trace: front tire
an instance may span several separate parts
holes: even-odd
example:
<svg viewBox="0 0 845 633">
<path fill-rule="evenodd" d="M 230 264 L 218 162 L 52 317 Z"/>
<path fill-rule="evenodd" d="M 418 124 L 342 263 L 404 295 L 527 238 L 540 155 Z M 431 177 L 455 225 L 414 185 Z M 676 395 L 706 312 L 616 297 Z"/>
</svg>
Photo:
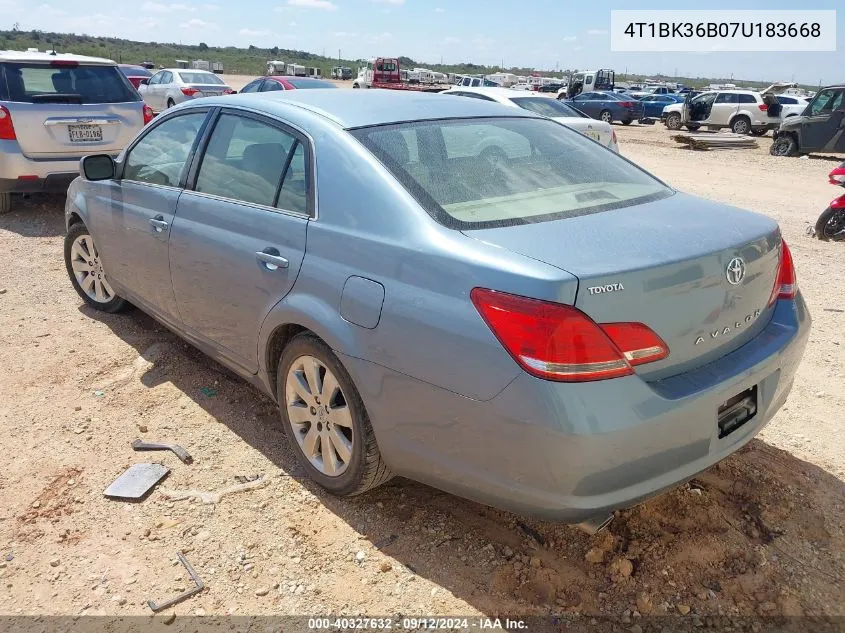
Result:
<svg viewBox="0 0 845 633">
<path fill-rule="evenodd" d="M 770 155 L 777 156 L 785 156 L 789 157 L 796 156 L 798 153 L 797 143 L 791 134 L 783 135 L 779 134 L 770 148 Z"/>
<path fill-rule="evenodd" d="M 676 131 L 681 129 L 682 125 L 681 120 L 681 115 L 676 112 L 672 112 L 666 116 L 666 127 L 670 130 Z"/>
<path fill-rule="evenodd" d="M 119 312 L 127 307 L 127 302 L 115 293 L 106 276 L 99 253 L 87 228 L 83 223 L 77 223 L 70 227 L 64 241 L 64 255 L 67 271 L 73 286 L 79 296 L 89 305 L 98 310 L 109 313 Z"/>
<path fill-rule="evenodd" d="M 845 241 L 845 213 L 845 209 L 834 209 L 829 207 L 820 215 L 815 226 L 815 236 L 822 241 Z"/>
<path fill-rule="evenodd" d="M 381 457 L 365 406 L 349 374 L 327 344 L 311 333 L 298 334 L 287 346 L 279 360 L 277 389 L 280 412 L 285 432 L 298 460 L 312 479 L 329 492 L 339 496 L 351 496 L 360 494 L 389 480 L 393 475 Z"/>
</svg>

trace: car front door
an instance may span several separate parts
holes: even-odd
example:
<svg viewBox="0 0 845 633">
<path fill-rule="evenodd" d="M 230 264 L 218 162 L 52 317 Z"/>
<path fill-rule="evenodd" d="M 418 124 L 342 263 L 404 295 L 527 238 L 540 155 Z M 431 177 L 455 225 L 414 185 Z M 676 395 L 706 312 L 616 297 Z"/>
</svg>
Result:
<svg viewBox="0 0 845 633">
<path fill-rule="evenodd" d="M 178 324 L 178 314 L 171 284 L 168 260 L 168 244 L 173 217 L 191 158 L 208 114 L 208 109 L 186 112 L 154 122 L 128 149 L 117 165 L 117 178 L 108 182 L 109 189 L 102 198 L 108 198 L 105 214 L 91 215 L 89 227 L 95 237 L 110 279 L 127 294 L 130 301 L 141 301 L 150 309 L 172 323 Z"/>
<path fill-rule="evenodd" d="M 153 110 L 157 112 L 161 110 L 161 101 L 157 91 L 163 76 L 163 71 L 161 71 L 151 77 L 143 93 L 144 100 Z"/>
<path fill-rule="evenodd" d="M 210 343 L 221 355 L 253 374 L 258 368 L 257 342 L 260 325 L 272 307 L 290 291 L 297 276 L 305 251 L 306 228 L 314 209 L 313 150 L 305 137 L 275 120 L 232 109 L 222 109 L 190 177 L 193 186 L 180 197 L 171 235 L 170 267 L 174 290 L 183 324 L 188 334 Z"/>
<path fill-rule="evenodd" d="M 573 99 L 577 108 L 592 118 L 598 118 L 600 110 L 598 101 L 596 99 L 596 95 L 592 93 L 581 93 Z"/>
<path fill-rule="evenodd" d="M 845 150 L 845 88 L 828 88 L 820 91 L 812 100 L 805 111 L 801 129 L 801 150 L 809 152 L 822 150 L 839 152 Z"/>
<path fill-rule="evenodd" d="M 736 94 L 724 92 L 717 95 L 713 103 L 709 117 L 703 122 L 706 124 L 727 126 L 738 109 L 738 100 Z"/>
</svg>

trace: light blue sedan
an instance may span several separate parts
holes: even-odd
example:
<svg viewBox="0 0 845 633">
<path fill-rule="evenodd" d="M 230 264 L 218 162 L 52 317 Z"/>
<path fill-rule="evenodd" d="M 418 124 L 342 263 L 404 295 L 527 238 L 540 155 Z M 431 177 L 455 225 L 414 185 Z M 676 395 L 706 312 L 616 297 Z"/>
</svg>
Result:
<svg viewBox="0 0 845 633">
<path fill-rule="evenodd" d="M 87 156 L 67 194 L 65 260 L 71 283 L 86 304 L 110 313 L 135 304 L 275 400 L 290 444 L 309 476 L 335 495 L 357 495 L 399 474 L 504 509 L 601 528 L 616 508 L 628 506 L 692 477 L 746 444 L 785 402 L 808 337 L 810 320 L 796 282 L 791 256 L 773 219 L 678 193 L 614 152 L 551 120 L 525 110 L 482 101 L 389 91 L 302 90 L 201 99 L 172 108 L 149 124 L 116 160 L 107 155 Z"/>
</svg>

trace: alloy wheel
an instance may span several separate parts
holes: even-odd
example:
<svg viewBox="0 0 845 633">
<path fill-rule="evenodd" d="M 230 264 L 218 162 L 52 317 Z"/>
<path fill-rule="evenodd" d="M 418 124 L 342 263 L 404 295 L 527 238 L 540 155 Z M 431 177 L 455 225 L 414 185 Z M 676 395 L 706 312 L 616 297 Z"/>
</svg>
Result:
<svg viewBox="0 0 845 633">
<path fill-rule="evenodd" d="M 115 296 L 115 292 L 107 280 L 100 257 L 93 240 L 90 235 L 84 234 L 76 238 L 71 247 L 71 265 L 75 278 L 83 292 L 93 301 L 104 304 L 112 300 Z"/>
<path fill-rule="evenodd" d="M 611 113 L 607 111 L 603 111 L 600 116 L 600 118 L 603 122 L 610 123 L 612 122 L 612 117 Z"/>
<path fill-rule="evenodd" d="M 288 371 L 285 390 L 285 403 L 288 420 L 294 432 L 298 444 L 304 455 L 319 472 L 330 477 L 337 477 L 344 473 L 351 462 L 355 440 L 352 416 L 345 397 L 337 379 L 328 367 L 318 359 L 308 354 L 295 359 Z"/>
</svg>

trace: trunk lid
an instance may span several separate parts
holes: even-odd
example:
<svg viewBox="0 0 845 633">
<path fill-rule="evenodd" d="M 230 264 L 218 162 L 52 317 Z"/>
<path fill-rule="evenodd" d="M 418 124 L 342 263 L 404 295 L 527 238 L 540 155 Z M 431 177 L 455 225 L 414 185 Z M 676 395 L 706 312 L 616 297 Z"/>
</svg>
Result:
<svg viewBox="0 0 845 633">
<path fill-rule="evenodd" d="M 772 315 L 768 303 L 778 269 L 780 234 L 777 224 L 768 218 L 680 193 L 651 203 L 554 221 L 464 232 L 469 236 L 525 255 L 565 270 L 580 279 L 575 305 L 597 322 L 643 322 L 659 335 L 671 349 L 668 358 L 634 368 L 638 374 L 651 381 L 693 369 L 738 348 L 763 329 Z M 735 258 L 743 259 L 744 275 L 737 285 L 728 281 L 728 267 Z"/>
<path fill-rule="evenodd" d="M 607 124 L 589 118 L 563 117 L 554 117 L 555 120 L 599 142 L 605 146 L 610 147 L 612 143 L 612 128 Z"/>
<path fill-rule="evenodd" d="M 194 96 L 197 98 L 211 96 L 220 96 L 227 90 L 231 90 L 228 86 L 220 84 L 191 83 L 187 87 L 195 89 L 200 92 Z"/>
</svg>

